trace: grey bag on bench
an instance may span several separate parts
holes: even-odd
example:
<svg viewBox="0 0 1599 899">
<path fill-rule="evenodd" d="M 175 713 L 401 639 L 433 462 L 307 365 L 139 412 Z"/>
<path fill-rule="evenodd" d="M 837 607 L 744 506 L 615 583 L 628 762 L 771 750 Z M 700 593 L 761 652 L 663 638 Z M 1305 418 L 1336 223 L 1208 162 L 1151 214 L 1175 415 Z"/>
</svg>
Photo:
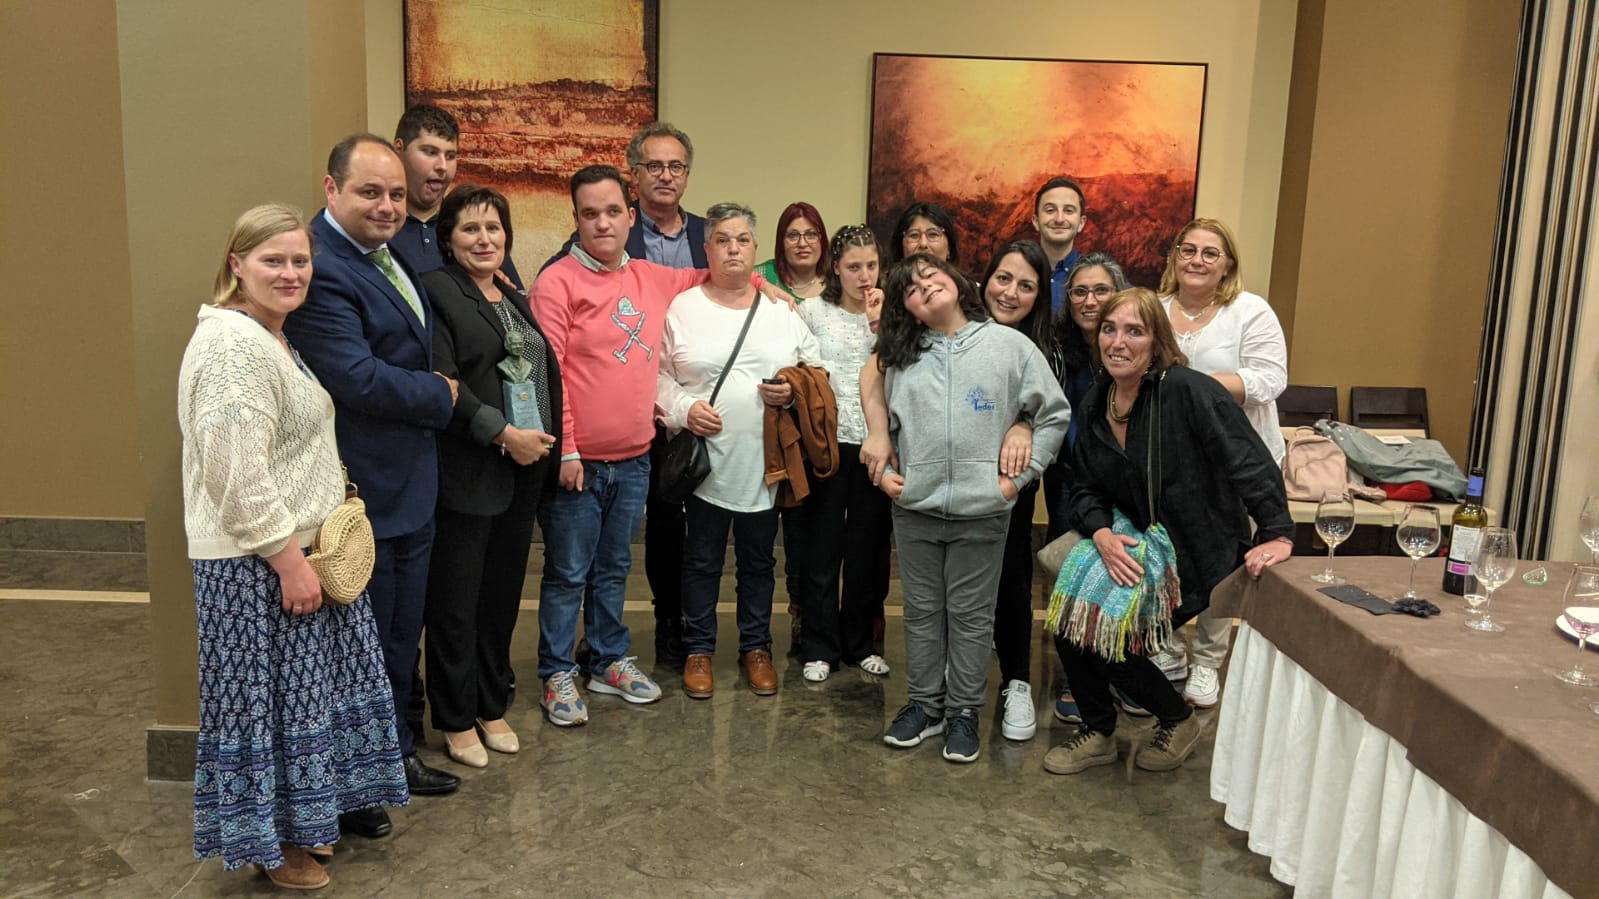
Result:
<svg viewBox="0 0 1599 899">
<path fill-rule="evenodd" d="M 1438 440 L 1408 436 L 1406 444 L 1394 445 L 1385 443 L 1363 429 L 1355 426 L 1323 419 L 1317 422 L 1316 429 L 1331 439 L 1345 453 L 1349 466 L 1371 481 L 1386 484 L 1398 484 L 1419 481 L 1431 487 L 1437 499 L 1459 502 L 1463 499 L 1468 479 Z"/>
</svg>

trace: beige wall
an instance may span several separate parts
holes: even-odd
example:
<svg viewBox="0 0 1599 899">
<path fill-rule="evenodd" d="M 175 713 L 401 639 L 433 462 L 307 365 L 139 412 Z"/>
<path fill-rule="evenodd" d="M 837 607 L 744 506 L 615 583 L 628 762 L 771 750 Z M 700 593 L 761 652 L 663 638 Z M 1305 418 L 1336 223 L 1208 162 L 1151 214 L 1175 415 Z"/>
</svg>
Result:
<svg viewBox="0 0 1599 899">
<path fill-rule="evenodd" d="M 47 425 L 57 440 L 8 438 L 0 468 L 0 514 L 140 518 L 145 513 L 133 378 L 98 378 L 99 365 L 67 378 L 55 374 L 49 395 L 33 389 L 30 372 L 49 368 L 78 344 L 94 347 L 108 370 L 130 372 L 133 357 L 126 253 L 130 235 L 144 252 L 206 260 L 187 280 L 147 258 L 134 276 L 161 275 L 168 296 L 203 289 L 227 219 L 247 204 L 271 197 L 320 206 L 318 182 L 327 148 L 338 136 L 363 127 L 388 135 L 404 104 L 401 0 L 334 0 L 270 5 L 18 1 L 1 5 L 7 108 L 24 109 L 32 132 L 74 139 L 8 145 L 7 170 L 73 173 L 71 179 L 38 178 L 21 185 L 22 206 L 43 210 L 42 223 L 65 230 L 86 224 L 49 199 L 68 180 L 104 211 L 123 195 L 119 130 L 106 124 L 125 120 L 145 146 L 128 159 L 157 167 L 130 171 L 127 195 L 149 198 L 159 211 L 160 229 L 120 229 L 121 215 L 95 216 L 89 238 L 99 249 L 94 284 L 115 297 L 92 322 L 31 314 L 25 302 L 0 308 L 0 334 L 6 342 L 5 408 Z M 1209 63 L 1199 210 L 1237 224 L 1253 289 L 1264 291 L 1270 258 L 1294 16 L 1281 5 L 1243 0 L 1177 22 L 1161 0 L 1077 8 L 1069 19 L 1041 0 L 1005 0 L 983 6 L 935 0 L 906 18 L 903 7 L 819 0 L 805 17 L 775 27 L 770 5 L 732 7 L 666 0 L 661 13 L 661 111 L 695 136 L 699 156 L 687 202 L 693 208 L 731 197 L 753 204 L 768 219 L 801 195 L 837 223 L 861 219 L 865 193 L 873 51 L 1106 59 L 1135 46 L 1139 57 Z M 49 296 L 58 292 L 36 261 L 38 221 L 6 215 L 6 260 L 23 276 L 19 296 Z M 165 198 L 198 175 L 228 182 L 226 190 L 205 190 L 207 202 L 186 209 L 197 243 L 174 240 Z M 111 63 L 117 34 L 110 10 L 118 7 L 130 34 L 125 37 L 151 56 L 123 61 L 149 82 L 130 92 Z M 150 399 L 166 391 L 178 359 L 157 360 L 181 328 L 159 317 L 153 327 L 165 338 L 151 353 Z M 228 110 L 227 121 L 216 126 L 237 138 L 215 152 L 193 138 L 205 117 L 196 102 Z M 76 249 L 58 249 L 62 270 L 76 270 L 83 260 Z M 802 85 L 793 60 L 817 60 Z M 84 34 L 81 43 L 36 38 L 61 33 Z M 161 34 L 166 46 L 146 45 L 145 34 Z M 130 210 L 134 224 L 157 212 Z M 72 233 L 49 247 L 80 243 Z M 61 52 L 73 53 L 74 65 L 60 66 Z"/>
<path fill-rule="evenodd" d="M 1465 428 L 1515 37 L 1514 11 L 1487 0 L 1396 14 L 1374 0 L 1337 0 L 1325 16 L 1314 0 L 1317 89 L 1288 142 L 1304 151 L 1302 178 L 1279 176 L 1295 17 L 1270 0 L 1239 0 L 1179 18 L 1160 0 L 1074 6 L 1064 21 L 1054 3 L 999 0 L 982 5 L 931 0 L 907 18 L 902 7 L 816 0 L 805 17 L 774 21 L 772 8 L 666 0 L 661 16 L 662 112 L 695 135 L 700 151 L 688 204 L 738 197 L 770 217 L 796 196 L 808 196 L 836 223 L 861 217 L 865 188 L 872 51 L 976 55 L 1191 60 L 1211 65 L 1199 191 L 1200 211 L 1235 223 L 1243 238 L 1248 286 L 1265 291 L 1275 238 L 1299 232 L 1269 294 L 1290 323 L 1294 379 L 1337 381 L 1342 372 L 1429 385 L 1445 439 Z M 391 130 L 401 108 L 400 0 L 313 0 L 259 4 L 238 0 L 8 0 L 0 5 L 0 99 L 12 131 L 29 139 L 0 142 L 14 200 L 0 220 L 8 296 L 0 306 L 0 392 L 10 423 L 0 450 L 0 514 L 148 519 L 159 721 L 185 723 L 193 716 L 192 604 L 182 543 L 173 380 L 195 310 L 208 291 L 227 228 L 240 210 L 267 199 L 288 199 L 315 211 L 327 146 L 348 129 Z M 1366 337 L 1383 332 L 1415 335 L 1374 354 Z M 1278 183 L 1296 192 L 1283 204 L 1293 221 L 1275 222 Z"/>
<path fill-rule="evenodd" d="M 1494 0 L 1400 4 L 1371 0 L 1311 0 L 1301 4 L 1299 41 L 1305 50 L 1295 67 L 1295 107 L 1287 138 L 1291 161 L 1284 175 L 1272 299 L 1290 315 L 1290 379 L 1293 383 L 1338 385 L 1345 408 L 1351 386 L 1424 386 L 1428 391 L 1433 432 L 1464 462 L 1498 199 L 1520 12 L 1517 5 Z"/>
<path fill-rule="evenodd" d="M 175 418 L 176 372 L 199 305 L 206 300 L 232 221 L 247 207 L 273 199 L 290 200 L 312 213 L 321 203 L 320 178 L 329 145 L 340 135 L 364 126 L 364 8 L 360 0 L 311 0 L 266 4 L 206 0 L 124 1 L 117 5 L 116 29 L 119 56 L 126 205 L 125 233 L 130 253 L 140 452 L 145 460 L 142 502 L 146 520 L 158 722 L 165 724 L 193 723 L 196 706 L 193 595 L 182 525 L 179 433 Z"/>
<path fill-rule="evenodd" d="M 6 273 L 0 310 L 0 405 L 6 421 L 0 429 L 0 516 L 49 516 L 139 519 L 144 513 L 137 439 L 139 412 L 135 399 L 127 220 L 123 187 L 121 107 L 114 0 L 60 3 L 49 0 L 9 0 L 0 4 L 0 106 L 8 135 L 0 143 L 0 167 L 9 181 L 0 227 L 0 270 Z"/>
<path fill-rule="evenodd" d="M 1208 8 L 1206 15 L 1175 18 L 1163 0 L 1073 6 L 1065 17 L 1060 4 L 1043 0 L 1000 0 L 975 8 L 962 0 L 930 0 L 907 17 L 905 4 L 814 0 L 799 17 L 772 3 L 722 4 L 662 0 L 660 19 L 660 113 L 694 138 L 697 159 L 684 205 L 699 210 L 724 199 L 748 203 L 768 223 L 797 198 L 814 203 L 833 227 L 864 220 L 869 142 L 872 59 L 873 52 L 1082 59 L 1135 58 L 1209 63 L 1198 199 L 1199 212 L 1235 224 L 1251 267 L 1245 272 L 1252 288 L 1264 294 L 1269 274 L 1295 16 L 1292 4 L 1238 0 Z M 373 129 L 388 135 L 403 108 L 402 0 L 368 0 L 370 101 Z M 400 81 L 384 84 L 378 72 L 395 72 Z M 545 240 L 552 249 L 564 235 Z"/>
<path fill-rule="evenodd" d="M 1271 3 L 1246 0 L 1208 5 L 1203 14 L 1178 14 L 1166 0 L 1067 5 L 1045 0 L 933 0 L 916 4 L 911 15 L 906 4 L 815 0 L 798 16 L 767 3 L 709 4 L 664 0 L 661 11 L 661 114 L 695 138 L 697 163 L 684 204 L 697 210 L 724 199 L 746 202 L 769 223 L 796 198 L 814 202 L 832 228 L 864 219 L 870 139 L 872 54 L 880 52 L 1012 57 L 1104 59 L 1128 58 L 1209 63 L 1198 191 L 1198 212 L 1233 223 L 1243 243 L 1249 286 L 1264 293 L 1269 270 L 1294 15 Z"/>
</svg>

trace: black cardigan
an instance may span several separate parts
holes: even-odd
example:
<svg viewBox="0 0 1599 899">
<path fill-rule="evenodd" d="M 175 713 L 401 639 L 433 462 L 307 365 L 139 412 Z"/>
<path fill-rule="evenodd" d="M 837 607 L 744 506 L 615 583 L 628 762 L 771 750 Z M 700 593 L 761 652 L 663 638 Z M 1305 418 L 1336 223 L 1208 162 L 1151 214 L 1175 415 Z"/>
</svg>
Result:
<svg viewBox="0 0 1599 899">
<path fill-rule="evenodd" d="M 1184 366 L 1174 366 L 1163 373 L 1146 374 L 1129 416 L 1126 450 L 1118 444 L 1105 417 L 1109 376 L 1101 374 L 1085 399 L 1074 455 L 1075 483 L 1070 505 L 1080 533 L 1091 538 L 1096 529 L 1111 526 L 1113 509 L 1120 509 L 1142 531 L 1151 521 L 1145 465 L 1156 471 L 1158 521 L 1165 525 L 1175 549 L 1183 598 L 1175 618 L 1184 622 L 1208 606 L 1211 589 L 1240 565 L 1246 550 L 1254 544 L 1294 535 L 1281 474 L 1237 403 L 1216 380 Z M 1159 441 L 1151 447 L 1152 421 L 1159 410 Z M 1250 528 L 1251 516 L 1259 527 L 1252 542 Z"/>
<path fill-rule="evenodd" d="M 480 409 L 486 405 L 504 413 L 500 374 L 495 366 L 505 357 L 503 324 L 490 303 L 463 269 L 451 262 L 443 268 L 421 276 L 435 315 L 433 331 L 433 363 L 436 370 L 459 381 L 459 394 L 451 422 L 438 438 L 440 473 L 438 504 L 451 511 L 474 515 L 498 515 L 510 507 L 515 480 L 542 471 L 546 476 L 545 491 L 553 491 L 559 469 L 562 405 L 560 373 L 553 350 L 546 353 L 551 416 L 544 429 L 558 440 L 551 452 L 552 465 L 520 466 L 491 442 L 494 435 L 472 427 Z M 499 284 L 504 298 L 542 335 L 525 297 L 503 281 Z"/>
</svg>

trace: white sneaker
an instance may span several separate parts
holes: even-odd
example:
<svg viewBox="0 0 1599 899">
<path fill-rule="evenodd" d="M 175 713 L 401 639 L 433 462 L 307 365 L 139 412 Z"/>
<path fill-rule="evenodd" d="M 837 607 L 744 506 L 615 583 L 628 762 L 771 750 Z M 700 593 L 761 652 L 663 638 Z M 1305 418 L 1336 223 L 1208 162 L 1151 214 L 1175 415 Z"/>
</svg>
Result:
<svg viewBox="0 0 1599 899">
<path fill-rule="evenodd" d="M 1150 660 L 1155 663 L 1169 681 L 1174 682 L 1182 681 L 1190 676 L 1190 667 L 1188 662 L 1186 650 L 1178 645 L 1175 652 L 1168 650 L 1163 650 L 1150 656 Z"/>
<path fill-rule="evenodd" d="M 815 660 L 805 662 L 802 669 L 802 676 L 806 682 L 819 683 L 826 681 L 829 677 L 831 672 L 831 666 L 827 661 Z"/>
<path fill-rule="evenodd" d="M 1217 669 L 1201 665 L 1194 665 L 1184 691 L 1184 698 L 1193 706 L 1207 709 L 1215 706 L 1219 699 L 1220 684 L 1219 673 Z"/>
<path fill-rule="evenodd" d="M 1036 731 L 1035 711 L 1029 683 L 1019 680 L 1011 680 L 1006 688 L 1002 691 L 1004 710 L 1002 724 L 1002 734 L 1007 739 L 1015 741 L 1024 741 L 1032 738 Z"/>
</svg>

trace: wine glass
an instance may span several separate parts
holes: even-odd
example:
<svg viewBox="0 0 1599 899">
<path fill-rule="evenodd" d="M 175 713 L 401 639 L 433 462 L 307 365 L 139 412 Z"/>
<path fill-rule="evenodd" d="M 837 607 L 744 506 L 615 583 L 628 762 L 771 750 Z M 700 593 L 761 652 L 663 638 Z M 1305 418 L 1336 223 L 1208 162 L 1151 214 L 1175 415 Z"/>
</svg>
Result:
<svg viewBox="0 0 1599 899">
<path fill-rule="evenodd" d="M 1579 564 L 1574 570 L 1565 593 L 1564 621 L 1579 635 L 1577 661 L 1572 669 L 1556 673 L 1555 677 L 1567 683 L 1580 686 L 1599 686 L 1599 676 L 1584 672 L 1581 664 L 1588 637 L 1599 632 L 1599 567 Z"/>
<path fill-rule="evenodd" d="M 1477 619 L 1466 622 L 1465 627 L 1482 632 L 1496 633 L 1504 631 L 1503 627 L 1492 621 L 1489 612 L 1489 606 L 1496 590 L 1513 577 L 1517 567 L 1518 555 L 1516 539 L 1514 533 L 1504 527 L 1486 527 L 1480 533 L 1473 559 L 1473 573 L 1479 584 L 1486 591 L 1481 600 L 1482 611 Z"/>
<path fill-rule="evenodd" d="M 1401 599 L 1420 599 L 1414 588 L 1415 573 L 1420 558 L 1430 555 L 1438 549 L 1441 537 L 1441 529 L 1437 510 L 1431 506 L 1412 504 L 1406 506 L 1396 528 L 1396 538 L 1399 548 L 1412 559 L 1409 587 Z"/>
<path fill-rule="evenodd" d="M 1312 576 L 1312 580 L 1318 583 L 1331 585 L 1346 583 L 1335 574 L 1332 568 L 1335 548 L 1350 537 L 1355 525 L 1355 515 L 1352 501 L 1348 494 L 1336 491 L 1330 491 L 1324 494 L 1317 508 L 1315 523 L 1316 532 L 1326 544 L 1328 548 L 1327 566 L 1324 572 Z"/>
<path fill-rule="evenodd" d="M 1587 497 L 1579 519 L 1579 534 L 1582 541 L 1590 550 L 1592 554 L 1591 564 L 1599 565 L 1599 496 L 1591 495 Z"/>
</svg>

